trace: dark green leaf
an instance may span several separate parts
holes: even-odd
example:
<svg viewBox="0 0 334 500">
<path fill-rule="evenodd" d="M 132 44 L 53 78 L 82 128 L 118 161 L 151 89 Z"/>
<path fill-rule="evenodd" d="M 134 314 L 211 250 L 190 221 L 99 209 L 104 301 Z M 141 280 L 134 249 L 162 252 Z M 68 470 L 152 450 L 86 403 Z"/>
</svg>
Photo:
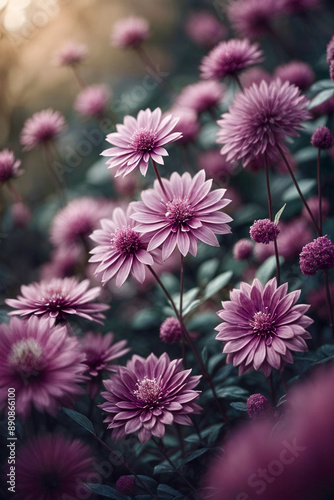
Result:
<svg viewBox="0 0 334 500">
<path fill-rule="evenodd" d="M 334 88 L 330 89 L 327 89 L 322 91 L 314 97 L 308 107 L 308 109 L 312 109 L 323 103 L 329 99 L 334 95 Z"/>
<path fill-rule="evenodd" d="M 150 488 L 150 489 L 155 490 L 158 484 L 153 478 L 147 476 L 141 475 L 137 475 L 137 476 L 144 484 Z M 137 480 L 137 485 L 142 488 L 143 488 L 143 485 L 138 481 Z"/>
<path fill-rule="evenodd" d="M 154 467 L 154 474 L 169 473 L 175 473 L 175 469 L 173 468 L 169 465 L 158 465 Z"/>
<path fill-rule="evenodd" d="M 202 350 L 202 354 L 201 352 L 203 363 L 206 365 L 208 357 L 208 350 L 206 345 L 205 345 Z"/>
<path fill-rule="evenodd" d="M 213 277 L 217 271 L 219 266 L 219 260 L 215 258 L 216 259 L 211 259 L 202 263 L 199 267 L 197 275 L 198 282 L 199 282 L 201 286 L 206 285 Z"/>
<path fill-rule="evenodd" d="M 94 435 L 96 435 L 94 428 L 91 421 L 84 415 L 76 411 L 70 409 L 64 408 L 62 408 L 63 412 L 67 415 L 73 420 L 88 431 Z"/>
<path fill-rule="evenodd" d="M 286 206 L 286 202 L 281 209 L 277 212 L 274 219 L 274 223 L 277 225 L 284 210 Z"/>
<path fill-rule="evenodd" d="M 120 493 L 115 489 L 107 485 L 101 485 L 93 483 L 87 483 L 86 485 L 90 491 L 91 491 L 96 494 L 109 498 L 116 500 L 130 500 L 130 497 L 124 495 Z"/>
<path fill-rule="evenodd" d="M 164 484 L 160 484 L 157 489 L 157 492 L 160 493 L 166 493 L 170 495 L 172 496 L 169 498 L 173 499 L 179 496 L 180 494 L 180 492 L 169 486 Z"/>
<path fill-rule="evenodd" d="M 308 197 L 312 190 L 316 184 L 316 180 L 314 179 L 302 179 L 298 181 L 299 188 L 304 196 L 304 197 Z M 299 195 L 297 190 L 293 184 L 288 190 L 286 190 L 282 197 L 282 198 L 284 202 L 288 202 L 297 199 L 299 199 Z"/>
<path fill-rule="evenodd" d="M 315 94 L 313 93 L 318 93 L 324 90 L 329 89 L 334 89 L 334 83 L 332 80 L 328 79 L 324 79 L 314 83 L 309 89 L 309 92 Z"/>
<path fill-rule="evenodd" d="M 265 285 L 270 278 L 276 273 L 276 260 L 275 255 L 273 255 L 266 259 L 263 263 L 258 269 L 256 275 L 256 277 L 260 280 L 263 285 Z M 284 261 L 283 257 L 280 256 L 279 259 L 280 265 L 282 265 Z"/>
<path fill-rule="evenodd" d="M 297 163 L 301 163 L 314 160 L 318 157 L 317 156 L 318 153 L 317 148 L 310 146 L 299 150 L 299 151 L 294 154 L 294 157 Z"/>
<path fill-rule="evenodd" d="M 208 448 L 203 448 L 198 450 L 197 450 L 190 454 L 187 458 L 180 461 L 179 460 L 178 467 L 178 468 L 186 464 L 191 462 L 204 454 L 210 449 Z"/>
<path fill-rule="evenodd" d="M 232 271 L 227 271 L 214 278 L 206 287 L 204 293 L 203 301 L 208 299 L 210 298 L 218 292 L 224 287 L 228 284 L 233 274 Z"/>
<path fill-rule="evenodd" d="M 248 407 L 247 408 L 247 404 L 240 402 L 233 402 L 229 404 L 231 405 L 230 406 L 240 411 L 247 411 Z"/>
</svg>

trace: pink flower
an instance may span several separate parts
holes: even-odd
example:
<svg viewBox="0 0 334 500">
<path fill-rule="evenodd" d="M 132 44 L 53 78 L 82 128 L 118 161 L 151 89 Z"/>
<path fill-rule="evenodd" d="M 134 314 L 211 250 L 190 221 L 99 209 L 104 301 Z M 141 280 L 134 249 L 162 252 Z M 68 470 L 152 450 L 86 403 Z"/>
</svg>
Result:
<svg viewBox="0 0 334 500">
<path fill-rule="evenodd" d="M 243 93 L 238 93 L 228 113 L 222 114 L 222 119 L 217 122 L 221 128 L 218 134 L 217 142 L 224 144 L 221 153 L 227 156 L 227 161 L 232 161 L 242 159 L 244 167 L 257 156 L 267 154 L 268 160 L 272 162 L 278 155 L 277 145 L 286 150 L 284 143 L 286 136 L 298 136 L 297 130 L 302 128 L 301 122 L 308 119 L 310 115 L 306 108 L 307 104 L 306 98 L 300 95 L 299 89 L 287 82 L 283 83 L 278 79 L 268 84 L 263 80 L 258 87 L 255 83 Z"/>
<path fill-rule="evenodd" d="M 63 66 L 74 66 L 80 64 L 87 56 L 87 47 L 83 44 L 78 43 L 69 41 L 62 46 L 60 50 L 56 54 L 56 61 L 58 65 Z"/>
<path fill-rule="evenodd" d="M 174 106 L 171 110 L 172 115 L 178 119 L 178 121 L 175 127 L 175 132 L 180 132 L 180 138 L 178 139 L 178 143 L 185 144 L 195 140 L 198 135 L 200 131 L 200 123 L 197 114 L 192 110 L 188 108 L 182 108 Z"/>
<path fill-rule="evenodd" d="M 135 354 L 127 363 L 126 367 L 119 367 L 117 375 L 112 376 L 110 380 L 104 381 L 107 392 L 102 392 L 102 396 L 107 400 L 100 407 L 108 414 L 105 422 L 109 424 L 107 429 L 113 429 L 112 436 L 117 440 L 130 433 L 138 432 L 138 438 L 142 444 L 146 443 L 152 435 L 162 439 L 165 433 L 165 425 L 171 425 L 175 423 L 185 425 L 192 425 L 189 414 L 198 413 L 200 408 L 194 401 L 198 399 L 200 391 L 194 390 L 201 376 L 190 376 L 191 370 L 180 370 L 182 360 L 171 360 L 165 352 L 158 359 L 153 353 L 146 359 Z"/>
<path fill-rule="evenodd" d="M 226 162 L 226 159 L 220 153 L 220 149 L 214 149 L 203 152 L 197 156 L 198 164 L 201 169 L 204 169 L 208 177 L 212 178 L 219 183 L 226 183 L 235 172 L 237 165 L 236 163 Z"/>
<path fill-rule="evenodd" d="M 252 65 L 257 64 L 262 61 L 262 51 L 259 49 L 257 44 L 250 44 L 248 40 L 232 39 L 228 41 L 219 43 L 208 55 L 203 58 L 200 68 L 201 72 L 201 77 L 204 79 L 214 79 L 218 80 L 227 76 L 232 76 Z"/>
<path fill-rule="evenodd" d="M 63 321 L 67 319 L 69 315 L 77 315 L 91 321 L 95 321 L 101 323 L 105 316 L 101 313 L 110 307 L 105 304 L 92 302 L 101 294 L 101 288 L 97 287 L 89 289 L 90 284 L 89 280 L 84 280 L 79 282 L 75 277 L 60 279 L 55 277 L 49 281 L 42 281 L 39 283 L 33 283 L 27 286 L 22 284 L 21 293 L 16 299 L 6 299 L 4 303 L 18 310 L 8 312 L 9 315 L 31 316 L 34 315 L 49 318 L 51 326 L 56 321 Z"/>
<path fill-rule="evenodd" d="M 224 25 L 215 17 L 207 11 L 198 11 L 192 13 L 187 20 L 185 26 L 185 30 L 188 36 L 198 45 L 208 49 L 213 48 L 217 43 L 226 38 L 227 31 Z"/>
<path fill-rule="evenodd" d="M 79 262 L 81 253 L 79 248 L 75 247 L 70 248 L 66 247 L 61 247 L 51 252 L 50 261 L 42 265 L 40 271 L 40 278 L 43 280 L 48 281 L 53 278 L 61 278 L 70 277 L 74 275 Z"/>
<path fill-rule="evenodd" d="M 122 49 L 131 48 L 135 48 L 139 46 L 144 41 L 149 38 L 149 25 L 147 20 L 143 18 L 134 16 L 118 20 L 114 25 L 111 35 L 111 42 L 114 46 Z"/>
<path fill-rule="evenodd" d="M 145 177 L 150 159 L 160 164 L 164 164 L 162 156 L 168 156 L 167 152 L 162 146 L 180 138 L 181 134 L 173 131 L 178 120 L 169 115 L 165 116 L 162 120 L 161 108 L 157 108 L 152 112 L 150 109 L 142 110 L 138 113 L 136 120 L 133 116 L 126 116 L 122 125 L 116 125 L 117 132 L 107 135 L 106 140 L 115 147 L 103 151 L 102 156 L 113 157 L 105 163 L 110 168 L 117 168 L 116 176 L 128 174 L 138 166 L 141 172 Z"/>
<path fill-rule="evenodd" d="M 83 392 L 78 384 L 86 379 L 83 375 L 86 368 L 84 363 L 85 357 L 78 349 L 78 343 L 76 339 L 68 336 L 66 327 L 57 326 L 51 329 L 47 319 L 34 317 L 27 320 L 12 318 L 8 324 L 0 325 L 0 406 L 4 409 L 8 396 L 8 387 L 14 387 L 16 395 L 16 412 L 26 417 L 34 406 L 38 411 L 45 411 L 54 415 L 61 405 L 71 405 L 75 397 Z"/>
<path fill-rule="evenodd" d="M 197 245 L 199 240 L 209 245 L 220 246 L 215 234 L 227 234 L 231 232 L 228 223 L 233 219 L 221 211 L 231 200 L 223 199 L 226 189 L 220 189 L 210 192 L 212 180 L 205 180 L 205 173 L 202 169 L 193 178 L 186 172 L 181 176 L 175 171 L 169 180 L 163 178 L 164 192 L 158 182 L 154 182 L 154 188 L 141 192 L 142 201 L 133 203 L 134 211 L 132 218 L 139 224 L 134 228 L 140 232 L 148 235 L 150 239 L 148 250 L 153 250 L 161 246 L 163 260 L 167 259 L 171 254 L 176 246 L 185 257 L 189 251 L 194 257 L 197 252 Z"/>
<path fill-rule="evenodd" d="M 20 228 L 26 227 L 29 223 L 32 217 L 32 214 L 29 207 L 24 203 L 22 202 L 14 202 L 10 207 L 10 211 L 15 227 Z"/>
<path fill-rule="evenodd" d="M 112 203 L 108 201 L 89 197 L 80 197 L 71 201 L 63 208 L 57 212 L 51 224 L 50 233 L 50 240 L 56 247 L 81 248 L 83 244 L 88 245 L 88 238 L 93 231 L 99 227 L 100 218 L 111 216 L 114 207 Z"/>
<path fill-rule="evenodd" d="M 248 37 L 252 39 L 257 38 L 271 31 L 271 21 L 280 14 L 280 1 L 276 0 L 236 0 L 229 3 L 227 9 L 227 15 L 233 27 L 239 36 L 244 37 Z"/>
<path fill-rule="evenodd" d="M 304 329 L 314 321 L 305 315 L 310 306 L 302 304 L 295 305 L 300 295 L 300 290 L 292 292 L 287 294 L 288 284 L 286 283 L 277 288 L 276 277 L 263 286 L 258 279 L 254 279 L 252 285 L 242 282 L 239 289 L 234 289 L 230 294 L 230 301 L 222 302 L 223 309 L 216 314 L 224 321 L 215 329 L 219 332 L 215 339 L 225 342 L 223 353 L 227 353 L 227 362 L 239 367 L 239 375 L 253 369 L 260 370 L 268 377 L 273 368 L 280 370 L 286 362 L 293 363 L 292 351 L 302 352 L 308 350 L 305 340 L 311 338 L 310 334 Z"/>
<path fill-rule="evenodd" d="M 21 164 L 21 160 L 16 160 L 13 152 L 8 150 L 9 149 L 5 149 L 0 152 L 0 184 L 18 176 L 19 174 L 18 170 Z"/>
<path fill-rule="evenodd" d="M 122 340 L 118 342 L 114 343 L 114 334 L 110 332 L 103 335 L 100 333 L 88 332 L 80 341 L 80 350 L 85 354 L 85 363 L 88 367 L 87 372 L 90 378 L 87 384 L 89 394 L 92 399 L 95 397 L 100 385 L 104 371 L 117 371 L 117 366 L 109 364 L 110 362 L 124 355 L 130 351 L 130 349 L 126 348 L 127 340 Z"/>
<path fill-rule="evenodd" d="M 305 62 L 299 61 L 290 61 L 289 63 L 279 66 L 275 70 L 274 74 L 274 78 L 280 78 L 283 82 L 286 81 L 297 86 L 300 90 L 305 91 L 311 86 L 315 79 L 315 74 L 311 66 Z"/>
<path fill-rule="evenodd" d="M 266 71 L 266 70 L 259 66 L 255 66 L 244 71 L 240 76 L 240 80 L 243 87 L 245 89 L 252 86 L 253 83 L 255 83 L 259 86 L 262 81 L 263 80 L 269 84 L 272 79 L 271 75 Z"/>
<path fill-rule="evenodd" d="M 61 435 L 38 435 L 19 448 L 16 463 L 16 492 L 14 496 L 16 500 L 44 500 L 72 498 L 78 498 L 77 491 L 84 495 L 85 500 L 90 497 L 90 492 L 84 485 L 94 473 L 92 450 L 78 440 L 72 440 Z"/>
<path fill-rule="evenodd" d="M 108 87 L 104 85 L 92 85 L 83 89 L 78 95 L 75 101 L 74 105 L 74 109 L 80 114 L 85 117 L 97 117 L 101 116 L 106 109 L 110 98 L 111 97 L 111 93 Z"/>
<path fill-rule="evenodd" d="M 188 108 L 199 114 L 205 111 L 207 111 L 218 106 L 224 95 L 224 86 L 216 81 L 201 81 L 194 84 L 186 86 L 179 95 L 176 100 L 176 105 L 182 108 Z"/>
<path fill-rule="evenodd" d="M 114 210 L 112 219 L 101 219 L 101 225 L 102 229 L 98 229 L 91 234 L 91 238 L 97 245 L 90 251 L 93 255 L 88 262 L 100 263 L 96 269 L 95 275 L 102 275 L 101 279 L 103 284 L 106 283 L 116 276 L 116 285 L 119 287 L 124 283 L 130 274 L 141 283 L 145 280 L 145 267 L 154 263 L 153 257 L 147 250 L 148 238 L 140 234 L 134 229 L 135 223 L 130 217 L 133 212 L 132 204 L 130 204 L 126 213 L 120 207 Z"/>
<path fill-rule="evenodd" d="M 302 273 L 307 276 L 311 276 L 315 275 L 318 270 L 326 270 L 330 269 L 334 267 L 334 246 L 331 240 L 326 237 L 328 236 L 322 236 L 305 245 L 302 249 L 299 259 L 300 267 Z"/>
<path fill-rule="evenodd" d="M 21 134 L 20 139 L 21 144 L 23 145 L 25 150 L 30 150 L 38 145 L 53 139 L 57 135 L 65 129 L 66 124 L 64 116 L 60 112 L 50 109 L 46 109 L 32 115 L 32 117 L 28 118 L 24 124 Z"/>
</svg>

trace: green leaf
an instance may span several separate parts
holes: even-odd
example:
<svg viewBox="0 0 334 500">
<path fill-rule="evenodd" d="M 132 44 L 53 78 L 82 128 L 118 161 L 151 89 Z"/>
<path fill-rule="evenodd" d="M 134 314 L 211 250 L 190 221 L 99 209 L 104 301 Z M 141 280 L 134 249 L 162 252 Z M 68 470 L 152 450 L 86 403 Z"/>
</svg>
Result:
<svg viewBox="0 0 334 500">
<path fill-rule="evenodd" d="M 260 280 L 263 285 L 265 285 L 270 278 L 276 273 L 276 259 L 275 255 L 271 255 L 273 256 L 268 257 L 258 269 L 256 274 L 256 278 Z M 284 261 L 283 257 L 279 256 L 279 262 L 281 266 L 284 262 Z"/>
<path fill-rule="evenodd" d="M 103 485 L 92 483 L 86 483 L 86 485 L 90 491 L 91 491 L 96 494 L 109 498 L 116 500 L 128 500 L 131 498 L 128 496 L 126 496 L 120 493 L 115 489 L 107 485 Z"/>
<path fill-rule="evenodd" d="M 150 477 L 142 475 L 137 475 L 137 479 L 138 477 L 144 484 L 150 488 L 150 489 L 155 490 L 158 484 L 157 481 Z M 138 487 L 144 488 L 143 487 L 143 486 L 138 480 L 137 483 Z"/>
<path fill-rule="evenodd" d="M 142 330 L 154 327 L 160 323 L 160 316 L 154 311 L 150 308 L 145 308 L 141 310 L 140 310 L 135 316 L 132 322 L 132 327 L 137 330 Z"/>
<path fill-rule="evenodd" d="M 297 163 L 301 163 L 315 160 L 317 157 L 318 152 L 316 148 L 315 148 L 311 146 L 303 148 L 294 154 L 294 157 Z"/>
<path fill-rule="evenodd" d="M 174 499 L 180 496 L 180 492 L 169 486 L 164 484 L 160 484 L 157 489 L 157 493 L 166 493 L 170 495 L 169 498 Z M 183 495 L 182 498 L 184 498 Z M 159 497 L 160 499 L 160 496 Z"/>
<path fill-rule="evenodd" d="M 205 345 L 202 350 L 201 354 L 204 365 L 206 365 L 208 357 L 208 352 L 207 345 Z"/>
<path fill-rule="evenodd" d="M 207 452 L 210 448 L 203 448 L 198 450 L 197 450 L 192 453 L 185 459 L 181 460 L 178 464 L 177 468 L 181 467 L 186 464 L 191 462 L 201 456 Z"/>
<path fill-rule="evenodd" d="M 98 185 L 103 184 L 107 182 L 110 182 L 110 169 L 109 171 L 106 165 L 106 159 L 104 158 L 98 161 L 91 166 L 88 171 L 86 175 L 86 179 L 88 183 L 94 185 Z"/>
<path fill-rule="evenodd" d="M 76 411 L 69 409 L 63 407 L 62 409 L 64 413 L 77 423 L 82 427 L 86 429 L 86 430 L 94 435 L 96 435 L 94 428 L 91 421 L 84 415 Z"/>
<path fill-rule="evenodd" d="M 298 184 L 301 191 L 305 198 L 306 197 L 311 193 L 311 192 L 313 188 L 316 184 L 316 180 L 314 179 L 303 179 L 298 181 Z M 284 202 L 288 202 L 297 199 L 299 199 L 299 195 L 297 190 L 293 184 L 283 195 L 282 198 Z"/>
<path fill-rule="evenodd" d="M 334 88 L 330 89 L 327 89 L 322 91 L 314 97 L 308 107 L 308 109 L 312 109 L 323 103 L 329 99 L 334 95 Z"/>
<path fill-rule="evenodd" d="M 209 445 L 213 444 L 216 440 L 218 436 L 220 431 L 225 424 L 223 423 L 218 423 L 220 424 L 215 424 L 208 427 L 200 432 L 202 440 L 208 439 L 207 441 Z M 190 435 L 185 438 L 185 441 L 191 443 L 197 443 L 201 440 L 200 439 L 197 433 L 195 433 Z"/>
<path fill-rule="evenodd" d="M 199 293 L 199 289 L 200 288 L 196 287 L 189 290 L 183 294 L 183 298 L 182 311 L 184 315 L 191 304 L 192 306 L 192 304 L 194 300 L 198 295 Z M 174 302 L 178 310 L 179 310 L 180 306 L 180 294 L 174 294 L 173 297 Z"/>
<path fill-rule="evenodd" d="M 274 221 L 275 225 L 277 225 L 284 210 L 286 206 L 286 202 L 280 210 L 279 210 L 275 216 Z"/>
<path fill-rule="evenodd" d="M 218 397 L 223 398 L 234 398 L 240 397 L 240 398 L 244 397 L 244 398 L 248 396 L 248 392 L 244 389 L 238 386 L 229 386 L 224 388 L 218 389 L 217 394 Z"/>
<path fill-rule="evenodd" d="M 334 83 L 332 80 L 328 79 L 324 79 L 317 82 L 316 82 L 309 88 L 309 92 L 313 94 L 315 93 L 319 93 L 321 91 L 328 89 L 334 89 Z"/>
<path fill-rule="evenodd" d="M 204 294 L 202 301 L 206 300 L 210 298 L 218 292 L 224 287 L 228 284 L 234 272 L 230 271 L 226 271 L 215 278 L 209 283 L 208 284 L 205 289 Z"/>
<path fill-rule="evenodd" d="M 240 402 L 233 402 L 229 404 L 231 405 L 230 406 L 240 411 L 244 411 L 244 412 L 248 410 L 247 404 Z"/>
<path fill-rule="evenodd" d="M 175 473 L 175 469 L 173 468 L 169 465 L 162 465 L 160 464 L 156 466 L 155 465 L 153 473 L 155 474 L 170 473 Z"/>
<path fill-rule="evenodd" d="M 203 286 L 207 284 L 213 277 L 217 271 L 219 266 L 219 260 L 215 258 L 204 262 L 199 266 L 197 274 L 197 279 L 201 286 Z"/>
</svg>

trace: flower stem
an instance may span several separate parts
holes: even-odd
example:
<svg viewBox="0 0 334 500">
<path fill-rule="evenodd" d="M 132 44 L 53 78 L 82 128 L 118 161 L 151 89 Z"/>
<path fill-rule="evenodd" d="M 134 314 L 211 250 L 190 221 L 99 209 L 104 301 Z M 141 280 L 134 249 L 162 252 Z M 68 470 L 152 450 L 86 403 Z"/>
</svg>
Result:
<svg viewBox="0 0 334 500">
<path fill-rule="evenodd" d="M 285 154 L 279 144 L 276 144 L 277 148 L 279 151 L 285 164 L 287 167 L 294 184 L 303 203 L 306 209 L 310 216 L 317 233 L 318 233 L 319 237 L 321 233 L 320 231 L 317 223 L 310 209 L 308 204 L 305 199 L 300 189 L 297 181 L 290 166 Z"/>
<path fill-rule="evenodd" d="M 13 182 L 10 180 L 7 181 L 7 186 L 15 203 L 19 203 L 23 201 L 22 196 L 21 196 Z"/>
<path fill-rule="evenodd" d="M 331 295 L 329 283 L 328 270 L 323 270 L 325 281 L 326 296 L 328 312 L 329 316 L 330 323 L 330 327 L 333 335 L 334 337 L 334 326 L 333 313 Z"/>
<path fill-rule="evenodd" d="M 52 165 L 52 155 L 51 146 L 49 143 L 45 142 L 44 144 L 43 142 L 43 148 L 46 166 L 50 173 L 50 175 L 53 181 L 55 189 L 57 192 L 60 199 L 61 205 L 65 205 L 66 202 L 65 195 L 62 183 L 60 182 Z"/>
<path fill-rule="evenodd" d="M 158 171 L 158 169 L 155 161 L 151 158 L 153 166 L 157 179 L 162 190 L 165 195 L 166 196 L 168 197 L 166 190 L 163 184 L 162 180 Z"/>
<path fill-rule="evenodd" d="M 211 378 L 205 367 L 205 366 L 193 343 L 188 331 L 184 323 L 183 319 L 180 315 L 178 310 L 170 294 L 163 284 L 158 276 L 152 268 L 149 265 L 148 267 L 150 271 L 162 289 L 170 303 L 179 321 L 185 338 L 191 349 L 206 380 L 213 394 L 217 407 L 219 411 L 226 423 L 229 423 L 229 419 L 226 413 L 222 407 L 220 403 Z"/>
<path fill-rule="evenodd" d="M 243 91 L 244 93 L 244 88 L 237 73 L 235 73 L 234 72 L 233 77 L 238 86 L 242 93 Z"/>
<path fill-rule="evenodd" d="M 322 149 L 318 148 L 317 161 L 317 174 L 318 194 L 319 214 L 319 225 L 320 235 L 322 235 L 322 200 L 321 179 L 321 167 L 320 162 L 321 154 L 321 150 Z"/>
<path fill-rule="evenodd" d="M 83 78 L 80 72 L 77 67 L 78 66 L 73 65 L 71 66 L 73 71 L 74 77 L 80 89 L 81 90 L 85 88 L 86 87 L 86 83 Z"/>
<path fill-rule="evenodd" d="M 181 253 L 180 279 L 180 304 L 179 313 L 182 320 L 183 322 L 183 299 L 184 279 L 184 257 Z M 184 367 L 185 369 L 187 368 L 187 364 L 185 348 L 184 336 L 182 336 L 181 341 L 181 345 L 182 355 Z"/>
<path fill-rule="evenodd" d="M 268 202 L 269 216 L 271 221 L 273 221 L 273 217 L 272 202 L 270 186 L 269 173 L 269 169 L 267 156 L 265 153 L 265 166 L 266 182 L 267 192 Z M 277 237 L 275 237 L 274 242 L 275 254 L 276 262 L 277 284 L 279 287 L 280 285 L 280 265 L 279 258 L 277 241 Z"/>
</svg>

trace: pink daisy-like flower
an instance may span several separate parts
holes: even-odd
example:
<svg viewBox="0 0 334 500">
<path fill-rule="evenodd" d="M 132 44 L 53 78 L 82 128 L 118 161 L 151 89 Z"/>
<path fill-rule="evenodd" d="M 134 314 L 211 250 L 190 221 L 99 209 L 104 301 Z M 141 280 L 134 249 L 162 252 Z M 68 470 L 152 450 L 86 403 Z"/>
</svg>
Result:
<svg viewBox="0 0 334 500">
<path fill-rule="evenodd" d="M 123 49 L 130 48 L 135 48 L 139 46 L 142 42 L 148 39 L 149 35 L 149 23 L 145 18 L 132 16 L 127 18 L 121 19 L 116 22 L 113 27 L 111 35 L 111 42 L 113 46 Z"/>
<path fill-rule="evenodd" d="M 305 62 L 299 61 L 290 61 L 289 63 L 279 66 L 275 70 L 274 74 L 274 78 L 280 78 L 283 82 L 287 81 L 295 85 L 303 91 L 307 90 L 311 86 L 315 79 L 315 74 L 311 66 Z"/>
<path fill-rule="evenodd" d="M 101 116 L 106 109 L 111 95 L 110 89 L 104 85 L 92 85 L 83 89 L 78 95 L 75 101 L 74 105 L 74 109 L 81 115 L 85 117 L 97 117 Z"/>
<path fill-rule="evenodd" d="M 79 351 L 77 339 L 68 336 L 66 327 L 58 326 L 51 328 L 47 319 L 32 317 L 27 320 L 12 318 L 8 324 L 0 325 L 0 405 L 3 409 L 7 403 L 8 393 L 8 387 L 14 387 L 16 396 L 16 412 L 26 417 L 34 406 L 38 411 L 45 411 L 52 414 L 56 413 L 60 406 L 72 404 L 75 397 L 84 391 L 77 384 L 87 379 L 83 375 L 86 369 L 84 362 L 85 356 Z"/>
<path fill-rule="evenodd" d="M 228 41 L 219 43 L 216 47 L 211 50 L 208 55 L 203 58 L 200 68 L 201 72 L 201 77 L 204 79 L 214 79 L 219 80 L 227 76 L 232 76 L 238 74 L 239 72 L 252 65 L 257 64 L 262 61 L 262 56 L 263 52 L 259 49 L 257 44 L 250 44 L 248 40 L 232 39 Z"/>
<path fill-rule="evenodd" d="M 194 84 L 186 86 L 179 95 L 176 100 L 176 105 L 184 108 L 188 108 L 198 113 L 210 110 L 218 106 L 224 95 L 224 86 L 216 81 L 201 81 Z"/>
<path fill-rule="evenodd" d="M 21 446 L 18 450 L 16 464 L 16 491 L 14 496 L 15 500 L 58 500 L 68 498 L 90 498 L 90 492 L 84 483 L 88 482 L 90 477 L 94 476 L 93 458 L 91 450 L 79 440 L 72 440 L 61 435 L 38 435 L 30 440 L 27 444 Z"/>
<path fill-rule="evenodd" d="M 304 329 L 314 321 L 305 315 L 310 306 L 303 304 L 295 305 L 301 292 L 298 290 L 287 294 L 288 284 L 286 283 L 278 287 L 275 277 L 264 287 L 258 279 L 254 279 L 252 285 L 242 282 L 239 289 L 234 289 L 230 294 L 230 301 L 222 302 L 223 309 L 217 312 L 218 316 L 224 321 L 215 329 L 219 332 L 215 339 L 225 342 L 223 353 L 227 353 L 227 362 L 239 367 L 239 375 L 253 369 L 260 370 L 268 377 L 273 368 L 280 370 L 286 362 L 293 363 L 292 351 L 302 352 L 308 350 L 305 340 L 311 338 L 310 334 Z"/>
<path fill-rule="evenodd" d="M 217 122 L 221 128 L 217 136 L 217 142 L 224 144 L 221 153 L 227 156 L 227 161 L 232 161 L 242 159 L 244 167 L 257 156 L 266 154 L 269 161 L 273 161 L 278 155 L 277 145 L 286 150 L 284 143 L 286 136 L 298 136 L 297 130 L 302 128 L 301 122 L 307 120 L 310 116 L 307 110 L 307 101 L 305 96 L 300 95 L 300 90 L 295 86 L 278 79 L 268 84 L 263 80 L 258 87 L 255 83 L 243 93 L 238 93 L 228 113 L 222 114 L 222 119 Z"/>
<path fill-rule="evenodd" d="M 5 150 L 0 151 L 0 183 L 3 183 L 9 180 L 18 176 L 19 174 L 18 170 L 21 164 L 21 160 L 16 160 L 13 152 L 7 149 L 3 149 Z"/>
<path fill-rule="evenodd" d="M 83 243 L 87 245 L 90 234 L 99 227 L 100 218 L 111 216 L 114 208 L 113 204 L 108 201 L 87 197 L 80 197 L 69 202 L 65 207 L 58 211 L 51 224 L 50 233 L 50 241 L 57 247 L 65 247 L 80 248 Z"/>
<path fill-rule="evenodd" d="M 280 12 L 280 2 L 276 0 L 237 0 L 229 3 L 227 9 L 227 15 L 233 27 L 239 36 L 244 37 L 248 37 L 252 39 L 257 38 L 271 31 L 271 25 L 272 21 Z"/>
<path fill-rule="evenodd" d="M 101 313 L 110 307 L 105 304 L 92 302 L 101 294 L 101 287 L 96 287 L 89 289 L 90 283 L 88 279 L 80 282 L 75 277 L 63 278 L 65 279 L 54 278 L 49 281 L 42 281 L 39 283 L 32 283 L 28 286 L 24 285 L 21 286 L 21 294 L 15 299 L 6 299 L 4 303 L 17 310 L 8 312 L 9 315 L 31 316 L 35 315 L 49 318 L 50 324 L 54 324 L 56 320 L 61 321 L 66 320 L 69 315 L 76 315 L 84 318 L 90 321 L 101 323 L 105 316 Z"/>
<path fill-rule="evenodd" d="M 152 435 L 162 439 L 165 433 L 165 425 L 176 423 L 184 425 L 192 425 L 189 414 L 198 413 L 201 408 L 194 402 L 199 396 L 200 391 L 194 389 L 200 380 L 201 376 L 190 376 L 191 370 L 180 370 L 182 360 L 171 360 L 165 352 L 158 359 L 152 352 L 147 359 L 135 355 L 127 363 L 126 367 L 119 367 L 117 375 L 112 376 L 110 380 L 104 381 L 107 392 L 102 392 L 102 396 L 107 400 L 100 406 L 108 415 L 104 422 L 109 424 L 107 429 L 113 429 L 113 438 L 117 440 L 130 433 L 138 432 L 139 439 L 142 444 L 146 443 Z"/>
<path fill-rule="evenodd" d="M 116 284 L 119 288 L 126 280 L 130 274 L 141 283 L 145 280 L 145 269 L 147 265 L 152 265 L 154 262 L 153 256 L 147 251 L 148 237 L 140 234 L 134 229 L 135 223 L 130 217 L 133 212 L 132 204 L 130 204 L 126 212 L 119 207 L 114 210 L 112 219 L 101 219 L 101 228 L 94 231 L 90 238 L 97 244 L 91 251 L 93 255 L 88 262 L 99 263 L 95 273 L 96 276 L 101 275 L 102 284 L 106 283 L 116 276 Z"/>
<path fill-rule="evenodd" d="M 161 146 L 181 138 L 181 133 L 173 131 L 178 121 L 179 120 L 171 115 L 167 115 L 162 119 L 162 113 L 160 108 L 156 108 L 153 112 L 150 109 L 142 110 L 138 113 L 137 118 L 130 116 L 125 116 L 123 124 L 116 125 L 117 132 L 108 134 L 106 140 L 115 147 L 113 147 L 102 152 L 102 156 L 113 157 L 105 163 L 110 168 L 117 168 L 116 176 L 128 174 L 138 166 L 141 172 L 145 177 L 150 159 L 160 164 L 164 164 L 163 156 L 168 156 L 167 151 Z"/>
<path fill-rule="evenodd" d="M 181 176 L 175 171 L 169 180 L 163 178 L 164 192 L 156 179 L 154 188 L 141 192 L 142 201 L 133 203 L 134 211 L 132 217 L 138 224 L 135 229 L 142 233 L 147 234 L 150 238 L 148 247 L 149 251 L 162 246 L 162 257 L 165 261 L 172 253 L 176 245 L 184 257 L 189 252 L 195 256 L 197 252 L 197 245 L 199 240 L 209 245 L 220 246 L 215 234 L 227 234 L 231 232 L 230 227 L 227 223 L 232 220 L 230 216 L 221 211 L 231 200 L 223 199 L 226 189 L 218 189 L 210 192 L 212 180 L 205 180 L 205 171 L 201 170 L 193 178 L 186 172 Z"/>
<path fill-rule="evenodd" d="M 127 340 L 122 340 L 118 342 L 114 343 L 114 334 L 110 332 L 104 335 L 100 333 L 88 332 L 80 341 L 80 349 L 85 355 L 85 363 L 88 367 L 87 372 L 90 378 L 87 384 L 88 391 L 91 398 L 94 398 L 99 388 L 104 371 L 117 371 L 117 367 L 115 365 L 111 365 L 110 362 L 124 355 L 130 351 L 130 348 L 126 348 Z"/>
<path fill-rule="evenodd" d="M 185 26 L 185 30 L 188 36 L 197 44 L 207 49 L 211 49 L 218 43 L 226 37 L 227 33 L 226 27 L 215 17 L 207 11 L 198 11 L 191 14 L 187 20 Z"/>
<path fill-rule="evenodd" d="M 61 48 L 56 54 L 56 61 L 58 65 L 63 66 L 74 66 L 80 64 L 87 56 L 87 47 L 83 44 L 78 43 L 69 41 L 61 47 Z"/>
<path fill-rule="evenodd" d="M 37 112 L 25 121 L 20 137 L 20 141 L 25 150 L 29 150 L 41 144 L 53 139 L 57 135 L 65 129 L 66 125 L 65 118 L 60 112 L 51 109 L 48 109 Z"/>
</svg>

